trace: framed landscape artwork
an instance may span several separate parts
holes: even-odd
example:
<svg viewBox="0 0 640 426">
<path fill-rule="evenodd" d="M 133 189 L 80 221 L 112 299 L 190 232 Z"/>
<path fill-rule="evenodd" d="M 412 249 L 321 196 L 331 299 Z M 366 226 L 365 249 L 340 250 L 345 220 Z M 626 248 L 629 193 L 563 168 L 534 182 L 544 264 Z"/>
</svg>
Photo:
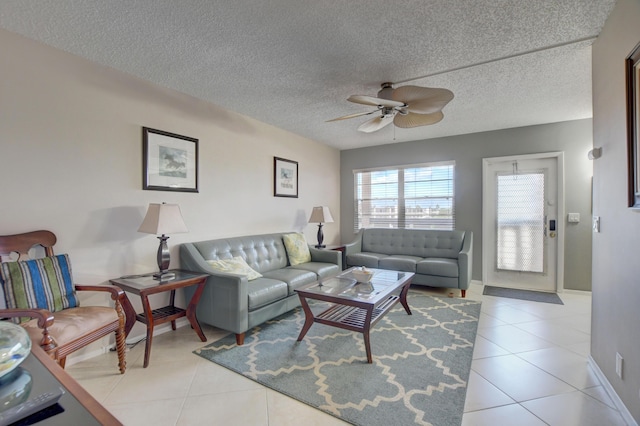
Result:
<svg viewBox="0 0 640 426">
<path fill-rule="evenodd" d="M 289 197 L 298 198 L 298 162 L 277 157 L 274 157 L 274 196 L 279 197 Z"/>
<path fill-rule="evenodd" d="M 152 190 L 190 192 L 198 192 L 198 139 L 192 138 L 154 129 L 143 127 L 143 190 Z"/>
<path fill-rule="evenodd" d="M 640 208 L 640 99 L 640 42 L 626 59 L 627 116 L 627 136 L 628 166 L 628 207 Z"/>
</svg>

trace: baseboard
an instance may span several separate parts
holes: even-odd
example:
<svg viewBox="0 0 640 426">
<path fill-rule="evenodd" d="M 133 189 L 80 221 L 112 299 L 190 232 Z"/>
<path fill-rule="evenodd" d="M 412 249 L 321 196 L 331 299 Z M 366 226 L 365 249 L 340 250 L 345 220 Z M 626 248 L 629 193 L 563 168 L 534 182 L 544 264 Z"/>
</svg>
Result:
<svg viewBox="0 0 640 426">
<path fill-rule="evenodd" d="M 70 366 L 104 354 L 115 348 L 115 343 L 88 351 L 82 351 L 68 356 L 66 362 L 66 366 Z M 153 337 L 163 334 L 172 330 L 170 322 L 154 328 Z M 127 337 L 126 344 L 131 345 L 141 341 L 146 338 L 146 333 L 140 333 L 135 335 L 130 335 Z M 186 318 L 181 318 L 176 321 L 176 328 L 181 328 L 190 324 Z"/>
<path fill-rule="evenodd" d="M 601 383 L 604 389 L 620 413 L 624 420 L 628 426 L 638 426 L 638 424 L 633 417 L 617 394 L 612 386 L 593 358 L 590 355 L 588 358 L 588 362 L 591 367 Z"/>
</svg>

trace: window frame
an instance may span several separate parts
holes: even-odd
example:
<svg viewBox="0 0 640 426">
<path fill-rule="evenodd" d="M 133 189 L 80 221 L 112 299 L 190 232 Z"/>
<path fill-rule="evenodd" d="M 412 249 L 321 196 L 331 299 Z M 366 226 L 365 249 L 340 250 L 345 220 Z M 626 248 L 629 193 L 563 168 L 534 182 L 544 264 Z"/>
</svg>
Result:
<svg viewBox="0 0 640 426">
<path fill-rule="evenodd" d="M 354 232 L 356 233 L 365 227 L 361 225 L 362 219 L 359 207 L 364 200 L 359 198 L 359 189 L 363 186 L 360 182 L 359 176 L 364 173 L 383 172 L 397 172 L 397 197 L 395 197 L 395 206 L 390 207 L 396 209 L 397 216 L 394 223 L 390 223 L 390 228 L 397 229 L 455 229 L 455 168 L 456 164 L 455 160 L 440 161 L 424 163 L 400 165 L 378 167 L 374 168 L 354 169 L 353 174 L 354 183 L 353 187 L 354 191 Z M 419 198 L 415 197 L 405 197 L 405 190 L 406 183 L 404 175 L 406 170 L 415 169 L 429 169 L 444 166 L 451 166 L 450 179 L 450 192 L 444 196 L 435 196 L 432 194 L 425 194 L 420 197 L 445 198 L 451 200 L 450 219 L 451 220 L 450 227 L 439 225 L 434 221 L 430 226 L 416 227 L 408 221 L 406 208 L 407 200 L 415 200 Z M 387 228 L 384 226 L 372 226 L 369 224 L 366 228 Z M 372 185 L 370 181 L 368 185 Z"/>
</svg>

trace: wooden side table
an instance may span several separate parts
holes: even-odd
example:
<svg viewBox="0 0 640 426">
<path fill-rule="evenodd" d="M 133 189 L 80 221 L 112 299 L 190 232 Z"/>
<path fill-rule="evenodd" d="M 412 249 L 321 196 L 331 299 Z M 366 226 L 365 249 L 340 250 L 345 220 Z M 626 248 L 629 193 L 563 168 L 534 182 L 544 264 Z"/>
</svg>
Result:
<svg viewBox="0 0 640 426">
<path fill-rule="evenodd" d="M 160 281 L 154 279 L 151 275 L 124 277 L 110 280 L 111 284 L 118 286 L 123 290 L 140 296 L 144 312 L 140 314 L 136 313 L 127 296 L 123 302 L 123 307 L 126 317 L 125 332 L 128 336 L 136 320 L 146 324 L 147 328 L 144 363 L 143 368 L 148 367 L 154 326 L 171 321 L 172 330 L 176 330 L 176 319 L 186 316 L 192 327 L 203 342 L 207 340 L 196 317 L 196 308 L 203 291 L 208 275 L 182 270 L 171 270 L 175 274 L 174 278 Z M 186 309 L 180 308 L 174 305 L 176 289 L 187 287 L 194 285 L 198 286 Z M 149 295 L 170 291 L 170 305 L 152 310 L 148 299 Z"/>
</svg>

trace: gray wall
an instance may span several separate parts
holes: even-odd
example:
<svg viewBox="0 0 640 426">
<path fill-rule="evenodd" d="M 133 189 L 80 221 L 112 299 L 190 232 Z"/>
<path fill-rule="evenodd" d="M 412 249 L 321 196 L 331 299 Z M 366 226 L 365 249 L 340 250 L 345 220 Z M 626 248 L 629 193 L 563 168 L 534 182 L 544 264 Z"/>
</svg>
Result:
<svg viewBox="0 0 640 426">
<path fill-rule="evenodd" d="M 625 58 L 640 40 L 640 0 L 618 0 L 593 48 L 593 108 L 594 145 L 603 148 L 602 157 L 594 162 L 594 214 L 601 216 L 601 232 L 593 235 L 593 291 L 591 356 L 637 422 L 640 423 L 640 267 L 638 246 L 640 239 L 640 212 L 627 208 L 627 176 L 625 80 L 624 67 Z M 620 379 L 615 372 L 615 357 L 616 351 L 623 356 L 623 375 Z"/>
<path fill-rule="evenodd" d="M 482 158 L 548 152 L 564 151 L 565 155 L 565 211 L 581 213 L 580 224 L 566 224 L 565 275 L 564 289 L 591 290 L 591 234 L 590 229 L 592 163 L 586 156 L 592 145 L 592 120 L 581 120 L 442 138 L 341 151 L 341 237 L 343 243 L 350 242 L 354 233 L 354 195 L 353 170 L 372 167 L 421 163 L 448 160 L 456 160 L 455 191 L 456 228 L 474 231 L 474 243 L 473 279 L 482 280 Z"/>
</svg>

